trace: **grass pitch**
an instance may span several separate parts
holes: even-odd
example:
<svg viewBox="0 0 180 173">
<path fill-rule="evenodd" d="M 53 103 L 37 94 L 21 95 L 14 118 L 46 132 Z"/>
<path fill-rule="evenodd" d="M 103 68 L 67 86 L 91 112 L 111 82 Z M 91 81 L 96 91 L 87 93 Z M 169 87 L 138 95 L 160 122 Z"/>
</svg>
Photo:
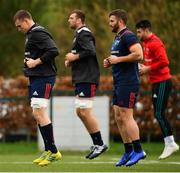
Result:
<svg viewBox="0 0 180 173">
<path fill-rule="evenodd" d="M 50 165 L 45 167 L 40 167 L 32 163 L 32 160 L 36 158 L 40 154 L 37 149 L 37 143 L 29 143 L 21 142 L 19 143 L 0 143 L 0 172 L 180 172 L 180 150 L 171 157 L 161 161 L 158 160 L 158 156 L 159 156 L 163 149 L 163 143 L 149 143 L 151 144 L 144 143 L 143 147 L 147 154 L 147 158 L 141 161 L 137 164 L 133 166 L 129 167 L 115 167 L 114 164 L 119 158 L 123 152 L 123 145 L 119 143 L 111 143 L 110 148 L 108 151 L 99 157 L 93 160 L 88 160 L 84 158 L 87 152 L 83 152 L 61 151 L 63 156 L 61 160 Z"/>
</svg>

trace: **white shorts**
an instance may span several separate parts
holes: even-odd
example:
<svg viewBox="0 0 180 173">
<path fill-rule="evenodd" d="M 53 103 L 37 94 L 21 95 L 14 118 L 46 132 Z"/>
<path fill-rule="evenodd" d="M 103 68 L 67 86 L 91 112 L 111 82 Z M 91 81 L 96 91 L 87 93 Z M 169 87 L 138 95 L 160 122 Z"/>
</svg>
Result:
<svg viewBox="0 0 180 173">
<path fill-rule="evenodd" d="M 31 107 L 34 108 L 46 108 L 47 107 L 49 103 L 49 99 L 42 98 L 38 98 L 32 97 L 31 100 Z"/>
<path fill-rule="evenodd" d="M 93 100 L 85 99 L 80 99 L 76 98 L 75 101 L 75 107 L 78 108 L 83 108 L 81 109 L 86 108 L 92 108 L 93 106 Z"/>
</svg>

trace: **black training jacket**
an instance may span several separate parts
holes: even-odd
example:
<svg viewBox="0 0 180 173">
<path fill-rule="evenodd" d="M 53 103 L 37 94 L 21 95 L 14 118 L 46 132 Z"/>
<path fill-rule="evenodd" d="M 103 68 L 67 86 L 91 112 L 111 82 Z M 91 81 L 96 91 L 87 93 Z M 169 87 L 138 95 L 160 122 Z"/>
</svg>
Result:
<svg viewBox="0 0 180 173">
<path fill-rule="evenodd" d="M 87 27 L 83 26 L 83 27 L 79 29 L 76 31 L 71 52 L 75 54 L 79 54 L 80 58 L 72 63 L 72 81 L 74 84 L 81 83 L 93 83 L 98 84 L 100 75 L 98 62 L 97 60 L 95 46 L 95 39 L 91 32 Z"/>
<path fill-rule="evenodd" d="M 25 55 L 24 53 L 25 58 L 28 57 L 34 59 L 40 58 L 43 63 L 33 68 L 28 68 L 25 62 L 24 66 L 24 72 L 25 76 L 51 76 L 56 75 L 57 69 L 55 63 L 55 58 L 59 53 L 56 45 L 50 33 L 43 27 L 39 25 L 35 24 L 34 24 L 26 34 L 25 49 Z"/>
</svg>

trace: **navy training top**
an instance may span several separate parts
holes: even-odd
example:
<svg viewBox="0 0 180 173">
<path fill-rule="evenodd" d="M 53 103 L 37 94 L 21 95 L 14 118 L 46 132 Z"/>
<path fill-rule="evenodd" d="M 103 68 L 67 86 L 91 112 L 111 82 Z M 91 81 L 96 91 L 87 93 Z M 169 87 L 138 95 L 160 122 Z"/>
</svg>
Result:
<svg viewBox="0 0 180 173">
<path fill-rule="evenodd" d="M 138 66 L 138 62 L 120 62 L 122 63 L 113 64 L 112 67 L 112 71 L 113 75 L 114 85 L 131 85 L 138 84 L 140 83 Z M 133 45 L 139 42 L 135 34 L 127 28 L 125 28 L 117 34 L 112 44 L 111 53 L 111 55 L 114 55 L 119 57 L 122 56 L 126 56 L 130 54 L 129 48 Z"/>
</svg>

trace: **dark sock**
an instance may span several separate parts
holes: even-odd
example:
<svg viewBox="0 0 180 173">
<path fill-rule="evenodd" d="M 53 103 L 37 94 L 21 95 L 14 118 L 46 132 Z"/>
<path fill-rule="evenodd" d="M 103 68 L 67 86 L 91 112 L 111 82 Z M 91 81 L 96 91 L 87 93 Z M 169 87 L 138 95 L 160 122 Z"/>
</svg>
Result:
<svg viewBox="0 0 180 173">
<path fill-rule="evenodd" d="M 140 140 L 134 140 L 136 141 L 132 141 L 134 150 L 137 154 L 138 153 L 142 151 L 142 146 L 141 148 Z"/>
<path fill-rule="evenodd" d="M 41 126 L 42 131 L 43 130 L 48 143 L 49 149 L 52 153 L 57 153 L 57 149 L 54 142 L 53 130 L 52 123 L 49 124 L 44 126 Z"/>
<path fill-rule="evenodd" d="M 41 126 L 40 125 L 39 123 L 38 125 L 39 129 L 44 142 L 45 150 L 46 151 L 50 150 L 49 149 L 48 142 L 46 138 L 45 139 L 45 134 Z"/>
<path fill-rule="evenodd" d="M 103 142 L 100 131 L 95 133 L 90 134 L 91 138 L 92 138 L 93 142 L 94 145 L 98 145 L 102 146 L 103 144 Z"/>
<path fill-rule="evenodd" d="M 133 144 L 131 143 L 124 143 L 125 152 L 128 153 L 132 152 L 133 150 Z"/>
</svg>

